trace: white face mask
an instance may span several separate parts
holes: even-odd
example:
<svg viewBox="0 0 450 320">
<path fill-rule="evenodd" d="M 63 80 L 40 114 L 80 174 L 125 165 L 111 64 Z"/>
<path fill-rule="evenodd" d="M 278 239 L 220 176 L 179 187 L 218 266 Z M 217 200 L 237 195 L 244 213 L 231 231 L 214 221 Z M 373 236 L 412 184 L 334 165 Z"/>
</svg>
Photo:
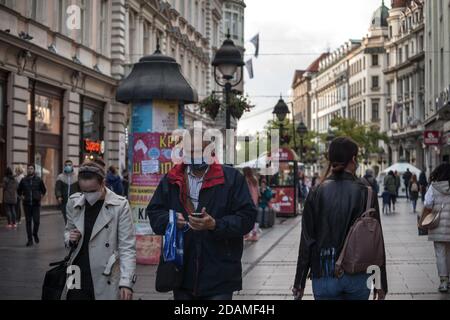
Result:
<svg viewBox="0 0 450 320">
<path fill-rule="evenodd" d="M 87 202 L 92 206 L 93 205 L 101 198 L 102 194 L 101 190 L 96 192 L 85 192 L 83 193 Z"/>
</svg>

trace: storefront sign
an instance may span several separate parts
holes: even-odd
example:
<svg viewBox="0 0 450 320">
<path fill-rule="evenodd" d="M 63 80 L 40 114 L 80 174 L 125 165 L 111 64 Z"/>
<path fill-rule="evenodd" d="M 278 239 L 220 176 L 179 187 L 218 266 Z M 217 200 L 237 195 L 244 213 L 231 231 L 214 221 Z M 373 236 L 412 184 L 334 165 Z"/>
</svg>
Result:
<svg viewBox="0 0 450 320">
<path fill-rule="evenodd" d="M 438 131 L 425 131 L 424 134 L 424 144 L 429 146 L 432 145 L 439 145 L 440 143 L 440 132 Z"/>
<path fill-rule="evenodd" d="M 85 139 L 85 151 L 93 153 L 103 154 L 104 152 L 104 141 L 93 141 L 89 139 Z"/>
</svg>

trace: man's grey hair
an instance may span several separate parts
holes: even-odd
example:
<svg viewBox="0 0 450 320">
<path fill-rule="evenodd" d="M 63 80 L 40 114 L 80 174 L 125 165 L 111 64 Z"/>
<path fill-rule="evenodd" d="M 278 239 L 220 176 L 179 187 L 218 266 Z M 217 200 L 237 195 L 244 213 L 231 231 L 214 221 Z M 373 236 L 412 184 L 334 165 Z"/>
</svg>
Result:
<svg viewBox="0 0 450 320">
<path fill-rule="evenodd" d="M 371 169 L 367 169 L 365 173 L 367 177 L 368 176 L 374 176 L 374 171 Z"/>
</svg>

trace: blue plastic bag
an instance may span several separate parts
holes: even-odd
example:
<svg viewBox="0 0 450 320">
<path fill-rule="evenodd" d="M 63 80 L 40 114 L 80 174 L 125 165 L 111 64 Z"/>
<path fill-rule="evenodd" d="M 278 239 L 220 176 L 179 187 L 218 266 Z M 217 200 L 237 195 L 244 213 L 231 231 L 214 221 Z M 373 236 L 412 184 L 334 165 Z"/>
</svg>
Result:
<svg viewBox="0 0 450 320">
<path fill-rule="evenodd" d="M 164 236 L 163 251 L 163 257 L 165 262 L 173 262 L 179 267 L 183 266 L 184 244 L 184 236 L 183 232 L 177 229 L 177 213 L 173 210 L 169 210 L 169 222 Z"/>
</svg>

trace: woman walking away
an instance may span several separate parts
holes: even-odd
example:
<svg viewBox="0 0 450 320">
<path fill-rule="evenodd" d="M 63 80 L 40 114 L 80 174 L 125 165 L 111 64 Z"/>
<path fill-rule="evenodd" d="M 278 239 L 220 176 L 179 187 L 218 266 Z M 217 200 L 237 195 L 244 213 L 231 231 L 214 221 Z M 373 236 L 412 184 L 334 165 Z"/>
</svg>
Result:
<svg viewBox="0 0 450 320">
<path fill-rule="evenodd" d="M 259 187 L 257 178 L 254 175 L 253 171 L 250 167 L 246 167 L 243 169 L 243 173 L 247 183 L 250 193 L 252 199 L 255 206 L 256 207 L 258 206 L 259 198 Z M 245 240 L 256 241 L 259 239 L 259 235 L 260 231 L 259 224 L 260 220 L 257 219 L 257 223 L 256 221 L 253 229 L 249 234 L 245 236 Z"/>
<path fill-rule="evenodd" d="M 415 174 L 413 174 L 410 182 L 408 187 L 409 191 L 409 199 L 411 200 L 413 208 L 413 212 L 416 213 L 417 201 L 418 200 L 420 187 L 418 182 L 417 177 Z"/>
<path fill-rule="evenodd" d="M 395 206 L 397 195 L 397 180 L 395 175 L 393 171 L 389 171 L 388 176 L 387 174 L 384 180 L 384 185 L 385 187 L 391 195 L 391 201 L 393 206 L 393 210 L 395 213 Z"/>
<path fill-rule="evenodd" d="M 328 152 L 329 163 L 327 172 L 319 185 L 310 192 L 307 198 L 303 214 L 301 237 L 297 269 L 293 290 L 295 299 L 302 299 L 308 274 L 311 270 L 313 293 L 316 300 L 369 300 L 370 292 L 367 283 L 369 276 L 366 272 L 343 272 L 334 269 L 342 251 L 347 254 L 349 250 L 343 251 L 344 245 L 350 230 L 354 223 L 369 207 L 374 208 L 373 217 L 380 223 L 380 216 L 377 198 L 371 188 L 362 183 L 355 175 L 358 165 L 358 146 L 352 139 L 344 137 L 338 137 L 331 142 Z M 368 253 L 372 256 L 377 255 L 382 251 L 380 264 L 381 288 L 377 287 L 374 292 L 374 299 L 384 300 L 387 289 L 387 285 L 384 244 L 381 236 L 376 239 L 379 250 Z M 373 239 L 369 233 L 356 233 L 368 238 L 357 239 L 359 243 L 364 244 L 358 248 L 366 248 L 365 243 L 371 243 Z M 369 263 L 375 263 L 371 259 Z"/>
<path fill-rule="evenodd" d="M 450 266 L 450 164 L 444 163 L 437 167 L 430 175 L 430 182 L 431 184 L 425 196 L 424 209 L 423 215 L 428 215 L 433 209 L 436 211 L 440 211 L 440 216 L 439 223 L 437 227 L 428 231 L 428 240 L 434 242 L 436 261 L 440 281 L 439 292 L 447 292 L 450 288 L 449 282 Z"/>
<path fill-rule="evenodd" d="M 20 224 L 21 222 L 22 212 L 23 212 L 22 201 L 18 194 L 15 196 L 17 197 L 16 208 L 16 220 L 17 224 Z M 14 176 L 16 180 L 18 185 L 19 185 L 21 181 L 24 177 L 24 169 L 20 165 L 15 168 L 15 176 Z"/>
<path fill-rule="evenodd" d="M 5 172 L 5 176 L 3 180 L 3 193 L 4 191 L 3 200 L 5 206 L 5 210 L 7 214 L 8 224 L 8 228 L 17 228 L 16 221 L 16 214 L 17 194 L 18 184 L 16 180 L 13 175 L 12 169 L 8 167 Z"/>
</svg>

